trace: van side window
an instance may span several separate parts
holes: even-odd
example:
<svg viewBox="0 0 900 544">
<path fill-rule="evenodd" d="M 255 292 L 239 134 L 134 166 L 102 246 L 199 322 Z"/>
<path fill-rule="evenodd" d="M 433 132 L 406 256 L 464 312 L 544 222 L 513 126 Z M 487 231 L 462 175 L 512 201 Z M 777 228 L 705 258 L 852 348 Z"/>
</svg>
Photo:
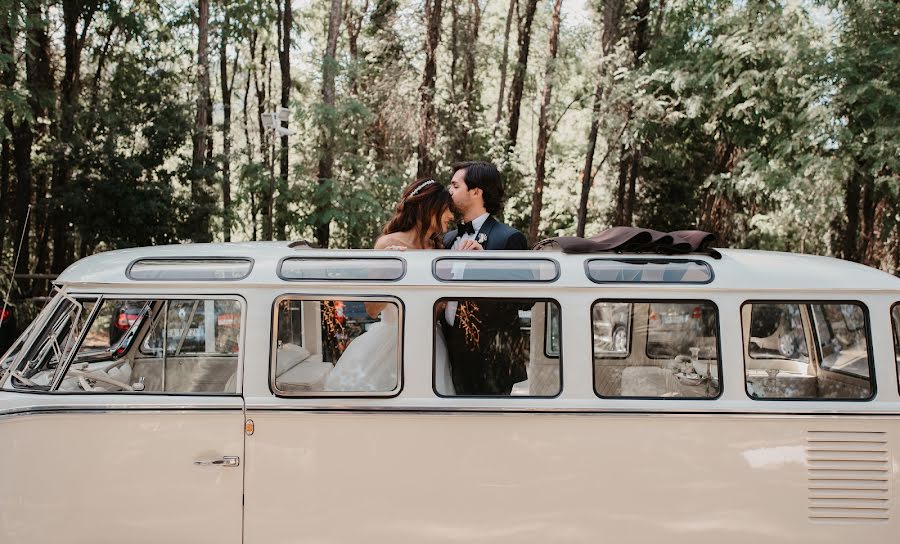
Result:
<svg viewBox="0 0 900 544">
<path fill-rule="evenodd" d="M 93 392 L 191 394 L 196 393 L 233 394 L 237 392 L 241 306 L 237 300 L 214 299 L 162 300 L 103 299 L 59 387 L 60 392 Z"/>
<path fill-rule="evenodd" d="M 346 396 L 396 395 L 400 389 L 401 351 L 401 315 L 399 302 L 391 298 L 348 297 L 323 299 L 285 297 L 276 302 L 274 321 L 275 338 L 272 352 L 271 381 L 274 391 L 281 395 Z"/>
<path fill-rule="evenodd" d="M 874 381 L 871 356 L 868 346 L 868 322 L 864 307 L 858 303 L 761 302 L 746 302 L 741 309 L 747 394 L 753 399 L 817 399 L 858 400 L 871 398 L 874 393 Z"/>
<path fill-rule="evenodd" d="M 441 299 L 435 304 L 434 390 L 440 396 L 555 396 L 561 392 L 561 316 L 559 304 L 553 300 L 498 298 L 468 298 L 464 299 Z"/>
<path fill-rule="evenodd" d="M 592 307 L 594 378 L 595 393 L 600 397 L 623 398 L 677 398 L 708 399 L 719 397 L 721 364 L 718 347 L 718 310 L 711 301 L 624 301 L 598 300 Z"/>
<path fill-rule="evenodd" d="M 895 364 L 897 372 L 898 384 L 898 389 L 900 389 L 900 303 L 895 303 L 891 309 L 891 316 L 895 356 Z"/>
</svg>

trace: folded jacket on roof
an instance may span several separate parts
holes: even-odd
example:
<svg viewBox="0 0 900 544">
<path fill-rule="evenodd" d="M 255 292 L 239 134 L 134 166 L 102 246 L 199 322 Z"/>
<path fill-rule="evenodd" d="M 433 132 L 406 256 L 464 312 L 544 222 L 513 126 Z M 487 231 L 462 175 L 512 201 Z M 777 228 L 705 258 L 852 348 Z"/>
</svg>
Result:
<svg viewBox="0 0 900 544">
<path fill-rule="evenodd" d="M 677 254 L 700 253 L 707 254 L 715 258 L 722 257 L 712 246 L 717 240 L 716 234 L 698 230 L 680 230 L 667 233 L 659 231 L 634 227 L 616 226 L 589 238 L 566 236 L 546 239 L 535 245 L 534 249 L 559 249 L 566 253 L 601 253 L 605 252 L 628 253 L 648 253 Z"/>
</svg>

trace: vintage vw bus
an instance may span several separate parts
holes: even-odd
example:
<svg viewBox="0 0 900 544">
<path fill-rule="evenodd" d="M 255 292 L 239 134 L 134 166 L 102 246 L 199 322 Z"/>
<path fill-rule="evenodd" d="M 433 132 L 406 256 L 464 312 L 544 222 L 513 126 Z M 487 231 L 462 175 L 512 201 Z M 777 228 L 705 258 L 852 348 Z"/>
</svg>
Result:
<svg viewBox="0 0 900 544">
<path fill-rule="evenodd" d="M 90 543 L 502 542 L 889 543 L 900 535 L 900 394 L 897 375 L 900 279 L 870 268 L 829 258 L 723 249 L 721 255 L 575 254 L 563 252 L 327 251 L 274 242 L 156 247 L 107 252 L 78 261 L 59 277 L 54 298 L 3 358 L 0 388 L 0 541 Z"/>
</svg>

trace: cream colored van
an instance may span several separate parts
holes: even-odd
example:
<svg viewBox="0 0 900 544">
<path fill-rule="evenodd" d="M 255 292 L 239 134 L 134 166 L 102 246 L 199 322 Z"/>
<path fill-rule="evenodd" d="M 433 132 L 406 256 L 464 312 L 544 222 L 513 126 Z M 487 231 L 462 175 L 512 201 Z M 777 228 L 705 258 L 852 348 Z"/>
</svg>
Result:
<svg viewBox="0 0 900 544">
<path fill-rule="evenodd" d="M 7 543 L 299 543 L 402 542 L 491 543 L 894 543 L 900 534 L 900 391 L 897 386 L 900 279 L 864 266 L 828 258 L 755 251 L 721 250 L 721 255 L 571 254 L 555 251 L 461 253 L 446 251 L 322 251 L 275 242 L 154 247 L 108 252 L 78 261 L 59 277 L 54 298 L 3 358 L 0 386 L 0 541 Z"/>
</svg>

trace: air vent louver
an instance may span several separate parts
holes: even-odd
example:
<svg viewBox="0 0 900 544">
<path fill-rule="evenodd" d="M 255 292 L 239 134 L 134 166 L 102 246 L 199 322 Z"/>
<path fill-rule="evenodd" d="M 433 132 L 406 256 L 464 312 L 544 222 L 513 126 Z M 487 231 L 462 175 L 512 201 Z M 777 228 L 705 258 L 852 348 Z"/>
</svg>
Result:
<svg viewBox="0 0 900 544">
<path fill-rule="evenodd" d="M 809 500 L 809 518 L 816 521 L 855 522 L 882 522 L 889 519 L 892 493 L 891 488 L 890 456 L 888 446 L 888 438 L 886 432 L 832 431 L 807 431 L 807 457 Z"/>
</svg>

